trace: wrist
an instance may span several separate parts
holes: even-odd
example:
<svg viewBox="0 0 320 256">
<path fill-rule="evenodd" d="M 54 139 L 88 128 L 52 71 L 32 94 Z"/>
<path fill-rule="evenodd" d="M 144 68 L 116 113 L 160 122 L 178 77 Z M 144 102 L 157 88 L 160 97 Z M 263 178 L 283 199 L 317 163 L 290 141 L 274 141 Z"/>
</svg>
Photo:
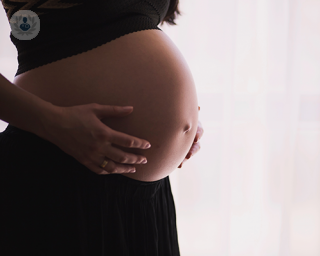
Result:
<svg viewBox="0 0 320 256">
<path fill-rule="evenodd" d="M 51 131 L 52 129 L 59 121 L 61 114 L 61 107 L 53 105 L 52 103 L 46 102 L 47 103 L 39 112 L 38 121 L 39 119 L 37 131 L 35 129 L 35 134 L 42 138 L 46 140 L 51 141 Z"/>
</svg>

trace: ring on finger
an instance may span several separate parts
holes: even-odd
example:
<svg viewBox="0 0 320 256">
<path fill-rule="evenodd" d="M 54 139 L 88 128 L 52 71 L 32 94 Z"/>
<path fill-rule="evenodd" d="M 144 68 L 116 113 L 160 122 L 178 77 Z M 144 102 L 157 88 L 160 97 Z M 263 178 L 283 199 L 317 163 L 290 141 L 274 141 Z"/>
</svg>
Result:
<svg viewBox="0 0 320 256">
<path fill-rule="evenodd" d="M 104 160 L 102 164 L 101 163 L 100 167 L 103 168 L 108 164 L 108 161 Z"/>
</svg>

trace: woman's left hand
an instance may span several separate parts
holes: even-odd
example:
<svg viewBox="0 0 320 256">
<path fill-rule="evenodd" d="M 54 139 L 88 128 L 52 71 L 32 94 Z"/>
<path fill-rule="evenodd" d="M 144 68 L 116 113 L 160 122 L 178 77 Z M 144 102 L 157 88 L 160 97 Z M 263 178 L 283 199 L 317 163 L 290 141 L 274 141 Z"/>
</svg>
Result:
<svg viewBox="0 0 320 256">
<path fill-rule="evenodd" d="M 202 125 L 198 119 L 198 126 L 196 135 L 193 143 L 188 153 L 183 161 L 178 167 L 179 168 L 183 167 L 182 166 L 187 160 L 188 159 L 199 151 L 201 147 L 200 148 L 200 143 L 199 141 L 202 136 L 204 132 Z M 200 107 L 198 107 L 198 110 L 200 110 Z"/>
</svg>

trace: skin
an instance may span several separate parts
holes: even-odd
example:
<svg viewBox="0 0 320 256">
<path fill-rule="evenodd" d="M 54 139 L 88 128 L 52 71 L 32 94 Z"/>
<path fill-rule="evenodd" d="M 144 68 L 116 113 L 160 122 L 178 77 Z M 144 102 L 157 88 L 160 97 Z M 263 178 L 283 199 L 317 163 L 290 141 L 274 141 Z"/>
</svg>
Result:
<svg viewBox="0 0 320 256">
<path fill-rule="evenodd" d="M 113 130 L 128 134 L 149 141 L 153 147 L 146 150 L 134 148 L 127 148 L 112 144 L 113 147 L 129 153 L 145 156 L 149 160 L 147 164 L 135 164 L 136 173 L 126 173 L 120 174 L 141 181 L 151 182 L 164 178 L 176 169 L 189 153 L 194 154 L 199 150 L 199 144 L 194 144 L 194 140 L 201 129 L 198 122 L 198 103 L 194 81 L 190 70 L 180 51 L 164 32 L 157 30 L 145 30 L 128 34 L 103 45 L 83 53 L 59 60 L 23 73 L 15 78 L 14 84 L 55 105 L 65 107 L 93 103 L 105 105 L 128 106 L 134 106 L 133 112 L 125 117 L 117 118 L 106 118 L 101 121 Z M 99 155 L 98 165 L 102 163 L 104 157 Z"/>
<path fill-rule="evenodd" d="M 200 121 L 198 121 L 198 124 L 196 136 L 192 145 L 188 153 L 183 161 L 178 167 L 178 168 L 182 168 L 183 164 L 189 159 L 193 156 L 199 151 L 201 147 L 200 145 L 200 141 L 199 141 L 203 135 L 204 131 L 204 130 Z M 200 110 L 200 107 L 197 108 Z"/>
</svg>

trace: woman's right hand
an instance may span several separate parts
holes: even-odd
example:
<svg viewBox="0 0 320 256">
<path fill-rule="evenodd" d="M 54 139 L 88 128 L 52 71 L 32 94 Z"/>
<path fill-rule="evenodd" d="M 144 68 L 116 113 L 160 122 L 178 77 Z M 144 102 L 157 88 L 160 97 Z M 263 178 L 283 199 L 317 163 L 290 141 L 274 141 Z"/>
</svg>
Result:
<svg viewBox="0 0 320 256">
<path fill-rule="evenodd" d="M 146 149 L 146 144 L 152 144 L 143 139 L 138 138 L 113 130 L 102 122 L 100 120 L 108 117 L 121 116 L 127 115 L 133 111 L 133 108 L 126 112 L 119 112 L 124 107 L 118 106 L 102 105 L 94 103 L 90 104 L 67 107 L 63 107 L 55 106 L 55 114 L 49 116 L 43 122 L 45 129 L 43 134 L 39 136 L 51 142 L 56 145 L 62 150 L 73 157 L 79 162 L 97 174 L 124 173 L 130 172 L 134 168 L 133 164 L 139 164 L 147 157 L 125 152 L 112 146 L 111 143 L 124 147 Z M 103 164 L 103 160 L 107 160 L 108 164 L 103 168 L 99 165 Z"/>
</svg>

